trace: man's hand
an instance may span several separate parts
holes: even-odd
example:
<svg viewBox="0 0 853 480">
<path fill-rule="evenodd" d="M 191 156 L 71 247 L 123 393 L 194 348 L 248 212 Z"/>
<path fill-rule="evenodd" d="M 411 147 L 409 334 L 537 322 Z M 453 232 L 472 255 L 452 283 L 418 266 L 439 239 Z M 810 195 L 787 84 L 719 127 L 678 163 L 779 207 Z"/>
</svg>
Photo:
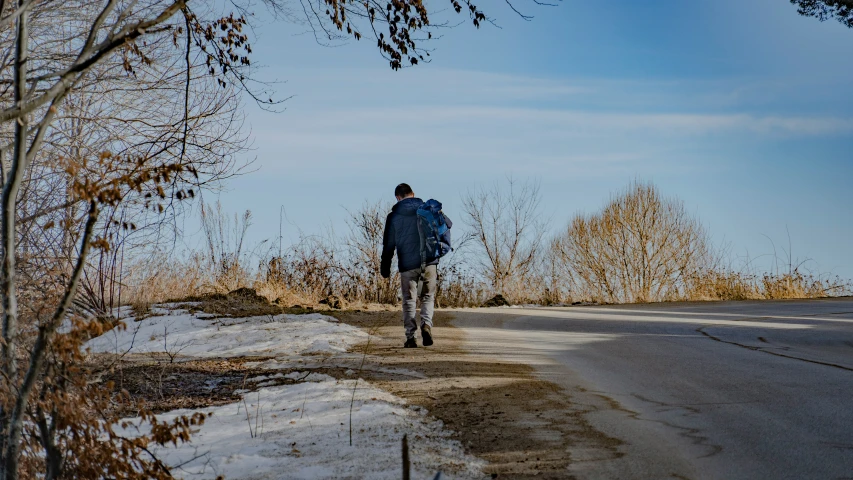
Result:
<svg viewBox="0 0 853 480">
<path fill-rule="evenodd" d="M 380 275 L 381 273 L 382 278 L 388 279 L 390 276 L 390 268 L 385 269 L 383 265 L 380 270 Z"/>
</svg>

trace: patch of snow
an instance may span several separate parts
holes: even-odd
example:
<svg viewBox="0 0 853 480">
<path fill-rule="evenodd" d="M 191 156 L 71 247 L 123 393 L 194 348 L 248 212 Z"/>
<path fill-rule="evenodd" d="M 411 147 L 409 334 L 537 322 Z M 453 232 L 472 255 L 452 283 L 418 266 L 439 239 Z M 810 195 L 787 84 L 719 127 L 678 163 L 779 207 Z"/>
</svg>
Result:
<svg viewBox="0 0 853 480">
<path fill-rule="evenodd" d="M 87 343 L 92 352 L 123 353 L 142 353 L 167 352 L 173 355 L 202 358 L 226 358 L 230 357 L 294 355 L 306 353 L 327 355 L 345 352 L 351 346 L 367 340 L 368 334 L 357 328 L 334 321 L 329 317 L 319 314 L 263 316 L 240 318 L 221 318 L 214 320 L 205 319 L 181 309 L 164 315 L 146 318 L 138 322 L 125 321 L 126 329 L 116 328 Z M 156 307 L 156 311 L 169 311 L 161 307 Z"/>
<path fill-rule="evenodd" d="M 440 422 L 428 420 L 420 409 L 406 408 L 402 400 L 363 381 L 358 382 L 352 414 L 353 442 L 349 444 L 349 407 L 355 381 L 325 378 L 320 381 L 268 388 L 246 394 L 246 401 L 202 410 L 214 413 L 192 438 L 192 443 L 158 450 L 158 455 L 170 465 L 183 465 L 177 474 L 187 479 L 205 479 L 223 475 L 227 478 L 276 479 L 322 479 L 329 478 L 391 480 L 401 478 L 401 441 L 403 434 L 408 434 L 413 478 L 431 479 L 439 470 L 446 479 L 481 479 L 483 462 L 465 454 L 460 444 L 450 438 Z M 192 410 L 178 410 L 157 416 L 162 420 L 171 420 L 179 416 L 193 414 Z"/>
</svg>

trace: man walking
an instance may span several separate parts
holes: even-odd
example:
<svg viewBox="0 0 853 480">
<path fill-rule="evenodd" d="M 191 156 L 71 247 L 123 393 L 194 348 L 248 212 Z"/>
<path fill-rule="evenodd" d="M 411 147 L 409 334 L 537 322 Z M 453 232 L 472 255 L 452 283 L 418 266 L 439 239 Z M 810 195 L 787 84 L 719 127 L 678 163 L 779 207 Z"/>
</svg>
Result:
<svg viewBox="0 0 853 480">
<path fill-rule="evenodd" d="M 418 209 L 424 205 L 423 201 L 415 196 L 413 191 L 409 185 L 402 183 L 395 188 L 396 203 L 387 217 L 385 226 L 381 259 L 381 275 L 385 278 L 389 278 L 392 258 L 396 250 L 401 281 L 403 304 L 403 320 L 406 337 L 405 348 L 417 348 L 415 336 L 419 322 L 424 346 L 433 345 L 431 330 L 433 323 L 434 306 L 436 290 L 438 257 L 425 261 L 422 246 L 423 237 L 418 225 Z M 420 299 L 420 319 L 416 317 L 417 299 Z"/>
</svg>

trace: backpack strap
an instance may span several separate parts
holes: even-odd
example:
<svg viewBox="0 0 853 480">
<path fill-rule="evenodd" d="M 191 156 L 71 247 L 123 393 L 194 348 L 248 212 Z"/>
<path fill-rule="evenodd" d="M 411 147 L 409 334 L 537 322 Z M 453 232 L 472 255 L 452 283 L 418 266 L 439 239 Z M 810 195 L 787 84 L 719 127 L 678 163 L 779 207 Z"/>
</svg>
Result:
<svg viewBox="0 0 853 480">
<path fill-rule="evenodd" d="M 425 241 L 425 237 L 422 225 L 422 216 L 416 213 L 417 227 L 419 235 L 419 242 L 420 246 L 419 251 L 421 259 L 421 276 L 425 270 L 426 262 Z"/>
</svg>

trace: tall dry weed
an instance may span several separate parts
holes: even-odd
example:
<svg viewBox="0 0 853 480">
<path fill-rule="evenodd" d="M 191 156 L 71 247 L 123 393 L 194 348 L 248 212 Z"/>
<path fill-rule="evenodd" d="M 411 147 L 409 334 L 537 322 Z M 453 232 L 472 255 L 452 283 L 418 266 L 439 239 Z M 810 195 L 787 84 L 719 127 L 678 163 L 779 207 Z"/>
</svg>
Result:
<svg viewBox="0 0 853 480">
<path fill-rule="evenodd" d="M 761 279 L 761 285 L 764 298 L 771 299 L 798 299 L 821 298 L 851 294 L 851 282 L 845 282 L 839 278 L 822 278 L 809 274 L 803 274 L 798 270 L 783 274 L 765 274 Z"/>
<path fill-rule="evenodd" d="M 203 267 L 203 263 L 199 253 L 191 253 L 185 258 L 160 251 L 146 257 L 127 262 L 123 285 L 122 303 L 128 305 L 141 306 L 164 302 L 169 300 L 189 297 L 211 292 L 209 274 Z"/>
<path fill-rule="evenodd" d="M 724 300 L 747 300 L 764 298 L 761 290 L 756 282 L 755 276 L 736 271 L 709 269 L 693 275 L 689 280 L 684 294 L 680 299 L 684 300 L 699 301 Z"/>
</svg>

